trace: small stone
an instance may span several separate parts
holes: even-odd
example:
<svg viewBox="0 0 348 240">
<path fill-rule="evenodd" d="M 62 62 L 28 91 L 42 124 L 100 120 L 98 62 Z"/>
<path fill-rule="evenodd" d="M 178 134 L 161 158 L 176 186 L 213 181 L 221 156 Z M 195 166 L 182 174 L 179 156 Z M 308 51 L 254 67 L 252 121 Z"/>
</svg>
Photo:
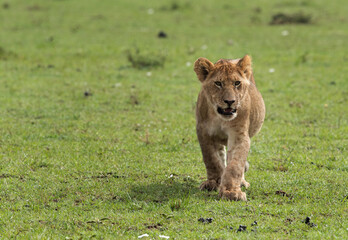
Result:
<svg viewBox="0 0 348 240">
<path fill-rule="evenodd" d="M 167 38 L 167 34 L 163 31 L 160 31 L 158 34 L 158 38 Z"/>
<path fill-rule="evenodd" d="M 154 14 L 154 9 L 151 8 L 147 10 L 147 13 L 150 15 Z"/>
<path fill-rule="evenodd" d="M 163 235 L 159 235 L 160 239 L 161 238 L 169 239 L 171 237 Z"/>
<path fill-rule="evenodd" d="M 281 32 L 281 35 L 284 36 L 288 36 L 289 34 L 290 33 L 286 30 L 285 30 Z"/>
<path fill-rule="evenodd" d="M 304 221 L 305 224 L 309 224 L 311 219 L 310 217 L 306 217 Z"/>
<path fill-rule="evenodd" d="M 199 218 L 198 221 L 204 223 L 212 223 L 213 219 L 212 218 L 208 218 L 204 219 L 205 218 Z"/>
<path fill-rule="evenodd" d="M 258 224 L 257 221 L 255 221 L 250 225 L 252 226 L 256 226 Z"/>
<path fill-rule="evenodd" d="M 88 91 L 85 91 L 84 94 L 85 98 L 86 97 L 92 96 L 92 93 Z"/>
<path fill-rule="evenodd" d="M 149 237 L 149 235 L 147 234 L 143 234 L 139 236 L 138 235 L 138 239 L 140 239 L 144 237 Z"/>
<path fill-rule="evenodd" d="M 237 231 L 238 232 L 246 231 L 247 227 L 244 225 L 240 225 Z"/>
<path fill-rule="evenodd" d="M 311 222 L 311 218 L 310 217 L 306 217 L 303 221 L 304 223 L 311 227 L 317 227 L 317 225 Z"/>
</svg>

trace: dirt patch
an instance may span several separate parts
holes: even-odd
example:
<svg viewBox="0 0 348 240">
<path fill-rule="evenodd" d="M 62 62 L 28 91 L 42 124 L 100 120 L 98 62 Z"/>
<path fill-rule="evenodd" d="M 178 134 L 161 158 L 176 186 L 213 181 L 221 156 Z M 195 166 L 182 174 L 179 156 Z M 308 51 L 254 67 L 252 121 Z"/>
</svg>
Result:
<svg viewBox="0 0 348 240">
<path fill-rule="evenodd" d="M 0 179 L 5 178 L 18 178 L 16 176 L 9 174 L 0 174 Z"/>
<path fill-rule="evenodd" d="M 146 225 L 144 226 L 148 229 L 159 229 L 163 226 L 162 225 L 161 223 L 158 223 L 154 224 Z"/>
<path fill-rule="evenodd" d="M 279 190 L 274 193 L 277 195 L 286 196 L 287 197 L 291 197 L 291 195 L 282 190 Z"/>
<path fill-rule="evenodd" d="M 6 2 L 2 4 L 2 8 L 5 9 L 9 9 L 10 7 L 9 3 Z"/>
<path fill-rule="evenodd" d="M 272 19 L 269 24 L 272 25 L 292 24 L 310 24 L 312 19 L 311 15 L 305 14 L 301 12 L 297 12 L 299 13 L 290 14 L 282 13 L 273 14 Z"/>
<path fill-rule="evenodd" d="M 9 60 L 7 59 L 11 58 L 18 56 L 16 54 L 12 52 L 7 50 L 0 46 L 0 60 Z"/>
<path fill-rule="evenodd" d="M 108 172 L 104 173 L 100 173 L 99 175 L 95 175 L 90 178 L 96 179 L 111 178 L 124 178 L 124 176 L 117 175 L 116 173 L 112 172 Z"/>
<path fill-rule="evenodd" d="M 138 97 L 135 95 L 131 95 L 130 98 L 130 103 L 133 105 L 139 105 L 140 103 Z"/>
<path fill-rule="evenodd" d="M 139 69 L 148 69 L 152 68 L 163 67 L 166 59 L 165 55 L 158 53 L 141 53 L 138 49 L 134 51 L 127 51 L 127 58 L 130 63 L 131 63 L 132 67 Z"/>
<path fill-rule="evenodd" d="M 38 5 L 30 5 L 32 6 L 28 6 L 27 9 L 29 11 L 39 11 L 44 9 L 40 6 Z"/>
</svg>

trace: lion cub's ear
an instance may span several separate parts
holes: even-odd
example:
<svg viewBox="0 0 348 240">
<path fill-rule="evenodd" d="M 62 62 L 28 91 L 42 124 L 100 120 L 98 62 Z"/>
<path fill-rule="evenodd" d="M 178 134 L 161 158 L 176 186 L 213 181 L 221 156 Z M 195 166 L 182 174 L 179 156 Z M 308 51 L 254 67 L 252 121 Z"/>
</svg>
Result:
<svg viewBox="0 0 348 240">
<path fill-rule="evenodd" d="M 202 82 L 205 80 L 209 73 L 210 72 L 213 70 L 214 64 L 207 59 L 205 58 L 201 58 L 197 59 L 194 65 L 194 71 L 196 72 L 198 79 Z"/>
<path fill-rule="evenodd" d="M 243 58 L 238 61 L 237 65 L 242 71 L 246 76 L 248 80 L 249 80 L 252 73 L 251 63 L 252 61 L 250 56 L 246 55 Z"/>
</svg>

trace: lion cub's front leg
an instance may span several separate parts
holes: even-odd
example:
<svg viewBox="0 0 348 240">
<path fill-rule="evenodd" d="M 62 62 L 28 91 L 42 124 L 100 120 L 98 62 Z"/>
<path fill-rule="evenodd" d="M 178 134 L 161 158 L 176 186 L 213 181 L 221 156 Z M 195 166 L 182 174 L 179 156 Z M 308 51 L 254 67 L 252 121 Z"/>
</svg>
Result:
<svg viewBox="0 0 348 240">
<path fill-rule="evenodd" d="M 245 193 L 241 191 L 241 185 L 248 185 L 244 178 L 244 174 L 246 162 L 247 157 L 250 145 L 250 141 L 249 137 L 242 134 L 238 136 L 229 136 L 228 143 L 227 161 L 227 165 L 223 173 L 221 180 L 221 184 L 219 190 L 219 195 L 222 199 L 233 200 L 241 200 L 246 201 L 247 199 Z"/>
<path fill-rule="evenodd" d="M 222 156 L 221 152 L 223 147 L 222 145 L 216 142 L 214 138 L 203 133 L 197 131 L 198 139 L 201 147 L 203 158 L 204 163 L 206 167 L 207 175 L 207 180 L 203 182 L 200 186 L 200 190 L 209 190 L 207 191 L 217 190 L 220 184 L 221 180 L 221 176 L 224 168 Z"/>
</svg>

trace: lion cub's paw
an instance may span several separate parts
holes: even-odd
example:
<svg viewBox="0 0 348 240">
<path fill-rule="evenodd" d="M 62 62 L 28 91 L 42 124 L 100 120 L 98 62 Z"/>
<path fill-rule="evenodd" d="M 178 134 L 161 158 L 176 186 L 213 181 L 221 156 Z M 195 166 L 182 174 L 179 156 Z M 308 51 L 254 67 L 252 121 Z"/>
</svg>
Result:
<svg viewBox="0 0 348 240">
<path fill-rule="evenodd" d="M 241 186 L 245 186 L 243 187 L 248 188 L 250 185 L 251 184 L 244 180 L 241 181 Z"/>
<path fill-rule="evenodd" d="M 215 180 L 207 180 L 203 182 L 202 183 L 200 186 L 200 190 L 209 190 L 207 191 L 217 190 L 219 186 L 219 183 Z"/>
<path fill-rule="evenodd" d="M 220 190 L 219 196 L 221 199 L 228 200 L 239 201 L 239 200 L 243 201 L 247 201 L 246 194 L 246 193 L 241 191 L 241 190 L 230 191 L 226 190 L 224 191 Z"/>
</svg>

